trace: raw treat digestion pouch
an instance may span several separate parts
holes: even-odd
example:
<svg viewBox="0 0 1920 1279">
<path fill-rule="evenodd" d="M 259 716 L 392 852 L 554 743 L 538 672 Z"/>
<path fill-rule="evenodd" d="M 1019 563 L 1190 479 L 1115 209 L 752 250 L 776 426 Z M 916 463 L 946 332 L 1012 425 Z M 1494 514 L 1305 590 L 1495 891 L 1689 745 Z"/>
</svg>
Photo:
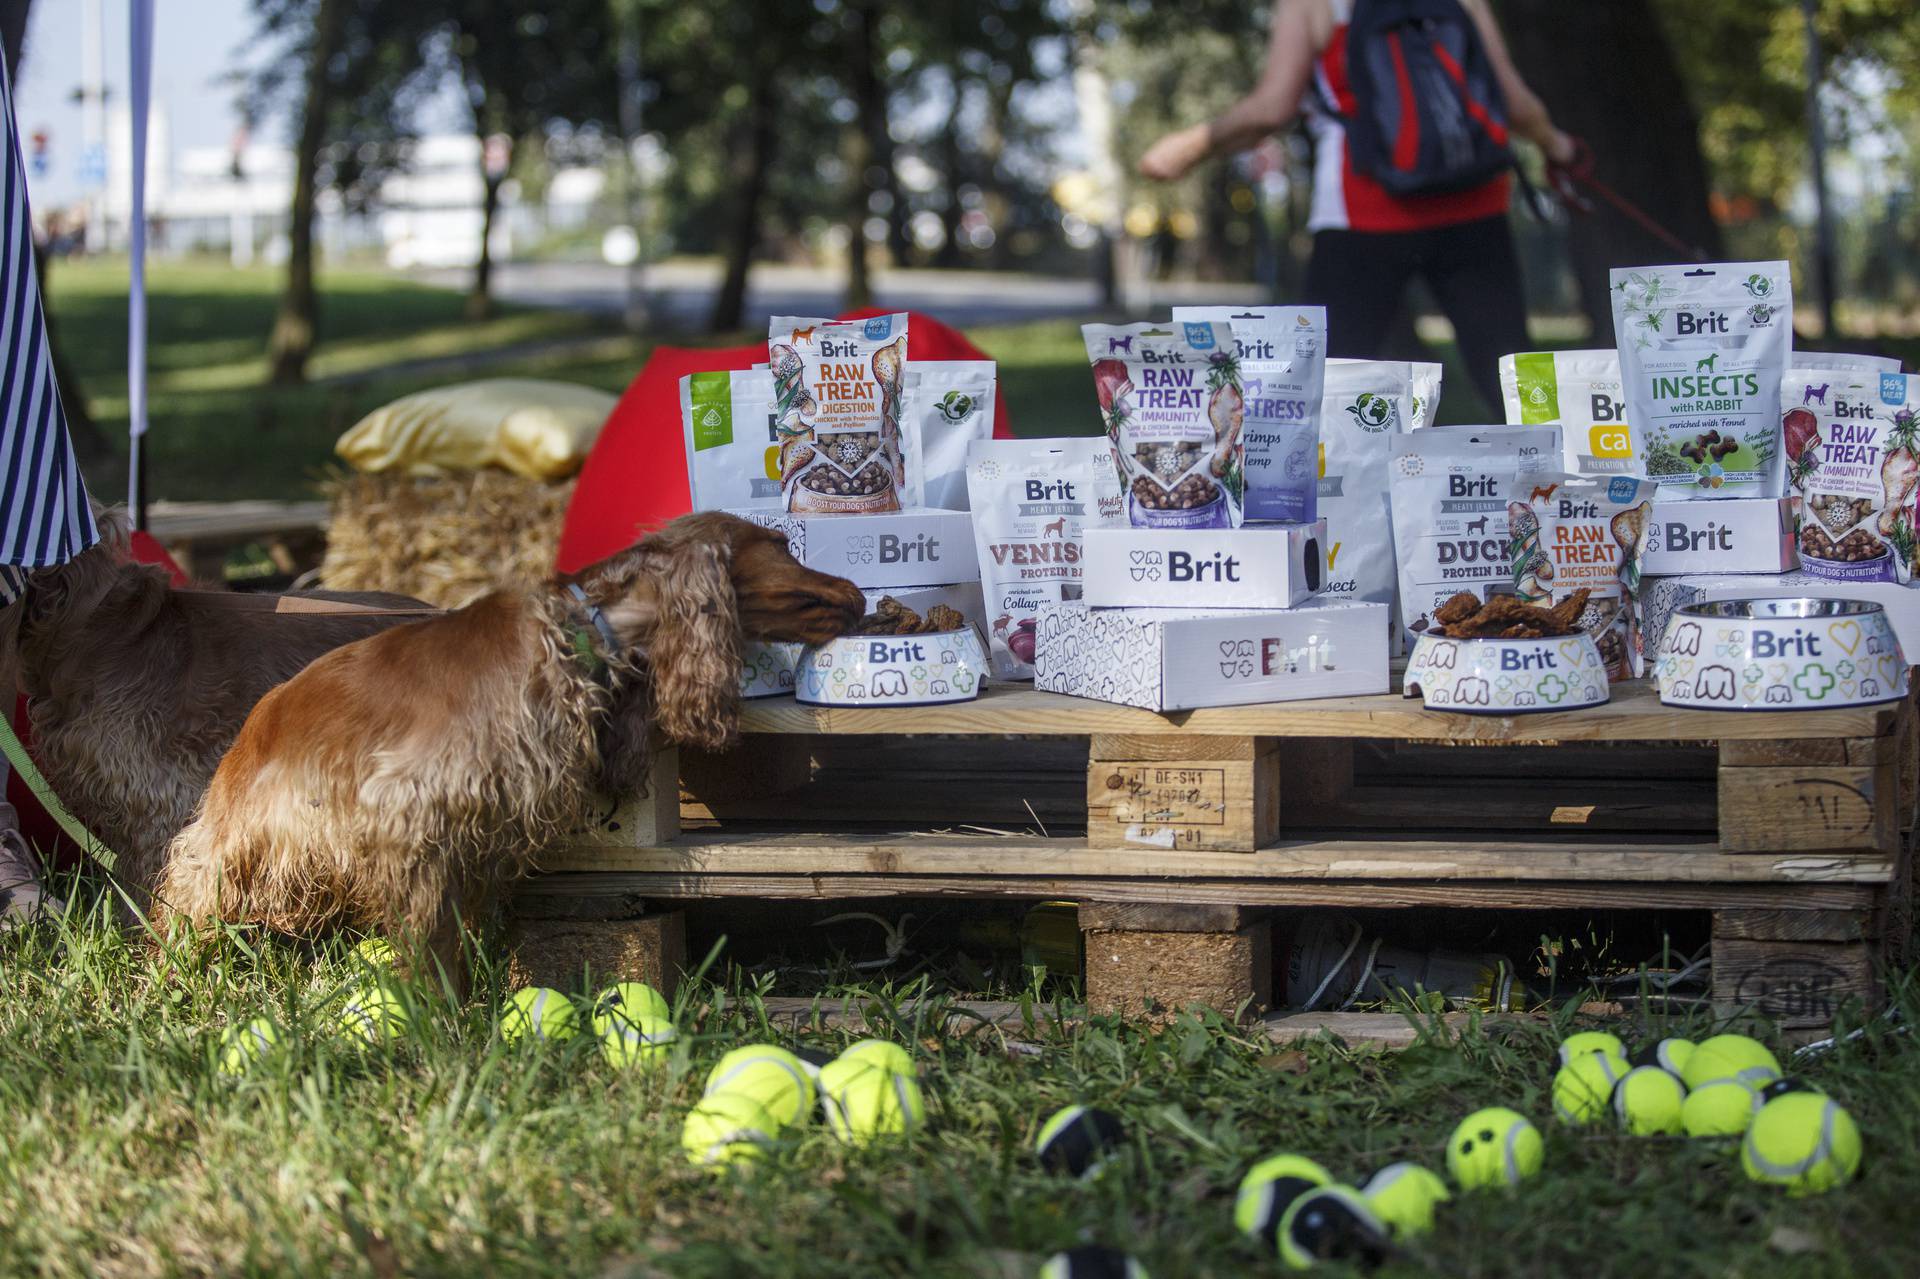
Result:
<svg viewBox="0 0 1920 1279">
<path fill-rule="evenodd" d="M 1781 426 L 1789 481 L 1801 499 L 1799 550 L 1802 569 L 1811 575 L 1845 581 L 1910 581 L 1916 564 L 1916 488 L 1920 486 L 1920 379 L 1897 373 L 1822 369 L 1790 371 L 1785 380 L 1788 402 Z"/>
<path fill-rule="evenodd" d="M 904 443 L 908 484 L 907 505 L 957 510 L 967 509 L 966 467 L 968 446 L 975 440 L 992 437 L 997 385 L 996 364 L 992 361 L 909 361 L 905 377 Z"/>
<path fill-rule="evenodd" d="M 969 446 L 967 473 L 973 527 L 983 591 L 993 676 L 1003 679 L 1032 679 L 1036 617 L 1042 605 L 1082 597 L 1084 528 L 1118 521 L 1122 505 L 1110 443 L 1099 436 L 1032 440 L 979 440 Z"/>
<path fill-rule="evenodd" d="M 1300 306 L 1254 308 L 1174 306 L 1173 321 L 1226 323 L 1232 327 L 1245 403 L 1245 520 L 1288 523 L 1310 522 L 1315 519 L 1321 408 L 1326 350 L 1325 308 Z"/>
<path fill-rule="evenodd" d="M 902 509 L 907 485 L 900 428 L 907 350 L 907 315 L 903 313 L 854 321 L 774 317 L 769 330 L 769 362 L 773 385 L 773 415 L 780 442 L 781 480 L 788 510 L 819 514 L 865 514 Z"/>
<path fill-rule="evenodd" d="M 1084 325 L 1082 330 L 1091 365 L 1103 428 L 1112 444 L 1128 522 L 1134 526 L 1180 528 L 1237 527 L 1243 520 L 1245 405 L 1233 335 L 1229 325 L 1191 322 L 1168 325 Z"/>
<path fill-rule="evenodd" d="M 1637 468 L 1631 431 L 1627 423 L 1618 352 L 1610 349 L 1514 353 L 1501 357 L 1498 366 L 1506 423 L 1518 425 L 1558 425 L 1562 431 L 1563 467 L 1569 473 L 1582 475 L 1635 474 Z"/>
<path fill-rule="evenodd" d="M 1636 678 L 1645 671 L 1636 605 L 1657 485 L 1632 476 L 1592 477 L 1557 474 L 1519 478 L 1508 488 L 1509 563 L 1515 593 L 1528 602 L 1550 607 L 1585 589 L 1590 595 L 1579 624 L 1594 640 L 1610 681 Z"/>
<path fill-rule="evenodd" d="M 1391 500 L 1395 553 L 1398 565 L 1403 627 L 1410 641 L 1432 627 L 1433 610 L 1460 591 L 1470 591 L 1484 600 L 1497 588 L 1510 587 L 1507 498 L 1515 478 L 1549 473 L 1559 458 L 1558 429 L 1551 427 L 1448 427 L 1419 430 L 1391 439 Z"/>
<path fill-rule="evenodd" d="M 771 415 L 772 379 L 767 367 L 759 364 L 748 370 L 699 372 L 680 378 L 679 389 L 693 510 L 779 508 L 783 505 L 779 466 L 779 449 Z"/>
<path fill-rule="evenodd" d="M 1614 269 L 1610 275 L 1616 339 L 1638 470 L 1662 486 L 1662 499 L 1779 496 L 1777 405 L 1792 339 L 1792 299 L 1788 264 L 1782 261 Z"/>
</svg>

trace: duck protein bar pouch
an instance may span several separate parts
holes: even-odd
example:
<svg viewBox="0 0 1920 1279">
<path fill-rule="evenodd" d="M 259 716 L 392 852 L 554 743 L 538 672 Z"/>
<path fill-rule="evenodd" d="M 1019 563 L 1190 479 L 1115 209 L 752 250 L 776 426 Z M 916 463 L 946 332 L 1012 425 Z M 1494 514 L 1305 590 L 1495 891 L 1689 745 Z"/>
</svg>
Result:
<svg viewBox="0 0 1920 1279">
<path fill-rule="evenodd" d="M 1243 521 L 1244 467 L 1244 399 L 1233 334 L 1226 324 L 1190 322 L 1170 325 L 1082 326 L 1104 430 L 1113 447 L 1128 523 L 1137 527 L 1186 528 L 1238 527 Z"/>
<path fill-rule="evenodd" d="M 1800 499 L 1799 549 L 1801 566 L 1808 574 L 1841 581 L 1911 581 L 1916 561 L 1916 489 L 1920 489 L 1920 379 L 1900 373 L 1826 370 L 1793 370 L 1785 379 L 1787 399 L 1797 401 L 1783 413 L 1782 431 L 1790 484 Z"/>
<path fill-rule="evenodd" d="M 679 389 L 693 510 L 779 508 L 783 505 L 779 466 L 779 451 L 771 416 L 772 380 L 766 365 L 746 370 L 699 372 L 680 378 Z"/>
<path fill-rule="evenodd" d="M 902 313 L 846 322 L 788 317 L 774 317 L 769 330 L 769 363 L 773 386 L 772 411 L 780 445 L 781 482 L 787 510 L 817 514 L 865 514 L 902 509 L 907 484 L 900 423 L 907 353 L 907 316 Z"/>
<path fill-rule="evenodd" d="M 1552 427 L 1435 427 L 1392 437 L 1390 474 L 1392 521 L 1405 637 L 1411 640 L 1433 627 L 1433 611 L 1459 592 L 1470 591 L 1484 600 L 1492 593 L 1510 590 L 1508 496 L 1517 478 L 1540 476 L 1556 469 L 1559 456 L 1559 431 Z"/>
<path fill-rule="evenodd" d="M 1245 520 L 1292 523 L 1310 522 L 1317 518 L 1316 488 L 1326 347 L 1326 320 L 1324 307 L 1250 308 L 1175 306 L 1172 312 L 1174 322 L 1229 323 L 1233 332 L 1245 405 Z"/>
<path fill-rule="evenodd" d="M 1782 496 L 1776 468 L 1780 432 L 1775 415 L 1792 340 L 1792 299 L 1788 265 L 1784 261 L 1615 269 L 1610 274 L 1617 349 L 1638 471 L 1660 484 L 1662 500 Z"/>
<path fill-rule="evenodd" d="M 906 506 L 959 510 L 968 509 L 966 471 L 968 448 L 974 440 L 991 438 L 997 387 L 996 364 L 992 361 L 912 361 L 906 368 L 905 413 L 905 443 L 908 484 Z"/>
<path fill-rule="evenodd" d="M 1517 479 L 1508 491 L 1509 561 L 1515 594 L 1530 603 L 1551 607 L 1584 590 L 1588 601 L 1578 623 L 1594 640 L 1610 680 L 1638 678 L 1644 671 L 1637 598 L 1657 485 L 1632 476 L 1601 477 L 1551 474 Z"/>
<path fill-rule="evenodd" d="M 1636 474 L 1632 432 L 1627 423 L 1618 352 L 1597 349 L 1502 355 L 1498 366 L 1506 423 L 1521 425 L 1559 425 L 1562 433 L 1562 465 L 1568 473 L 1582 475 Z"/>
<path fill-rule="evenodd" d="M 1327 576 L 1323 597 L 1393 604 L 1395 571 L 1388 477 L 1391 439 L 1409 429 L 1412 395 L 1410 371 L 1406 362 L 1336 360 L 1327 362 L 1320 416 L 1318 514 L 1327 520 Z M 1390 649 L 1397 653 L 1401 627 L 1394 621 Z"/>
<path fill-rule="evenodd" d="M 967 479 L 995 679 L 1032 679 L 1037 613 L 1042 605 L 1081 598 L 1083 531 L 1089 525 L 1118 524 L 1122 503 L 1110 442 L 1098 437 L 1025 440 L 977 440 L 968 447 Z"/>
</svg>

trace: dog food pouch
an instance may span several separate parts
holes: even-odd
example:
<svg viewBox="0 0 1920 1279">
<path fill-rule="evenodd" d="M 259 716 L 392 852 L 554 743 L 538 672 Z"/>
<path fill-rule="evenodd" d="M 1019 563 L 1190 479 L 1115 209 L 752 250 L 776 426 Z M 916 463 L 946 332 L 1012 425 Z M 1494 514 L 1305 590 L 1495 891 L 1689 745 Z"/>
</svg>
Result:
<svg viewBox="0 0 1920 1279">
<path fill-rule="evenodd" d="M 1176 306 L 1172 312 L 1174 322 L 1223 322 L 1231 326 L 1240 363 L 1241 386 L 1245 402 L 1245 520 L 1308 523 L 1317 518 L 1316 489 L 1326 346 L 1326 319 L 1323 307 L 1276 307 L 1255 309 L 1230 307 Z"/>
<path fill-rule="evenodd" d="M 1082 330 L 1091 365 L 1103 428 L 1112 444 L 1124 496 L 1127 523 L 1140 528 L 1237 528 L 1243 520 L 1245 404 L 1233 333 L 1227 324 L 1189 322 L 1171 325 L 1083 325 Z"/>
<path fill-rule="evenodd" d="M 1778 261 L 1614 269 L 1610 276 L 1617 346 L 1638 471 L 1661 485 L 1662 500 L 1782 496 L 1777 465 L 1780 436 L 1775 414 L 1792 341 L 1792 298 L 1788 263 Z"/>
<path fill-rule="evenodd" d="M 1412 398 L 1408 429 L 1420 429 L 1436 424 L 1442 389 L 1444 368 L 1439 362 L 1415 362 L 1408 364 L 1412 383 Z"/>
<path fill-rule="evenodd" d="M 1317 513 L 1327 521 L 1328 570 L 1323 598 L 1393 604 L 1395 573 L 1388 479 L 1391 438 L 1409 429 L 1413 385 L 1406 362 L 1333 360 L 1327 362 L 1320 415 L 1320 448 Z M 1395 621 L 1389 646 L 1397 653 L 1402 629 Z"/>
<path fill-rule="evenodd" d="M 997 381 L 996 366 L 993 361 L 912 361 L 906 368 L 904 435 L 908 482 L 906 505 L 964 511 L 968 506 L 966 471 L 968 448 L 973 441 L 992 437 Z"/>
<path fill-rule="evenodd" d="M 1610 680 L 1637 678 L 1645 672 L 1637 605 L 1642 561 L 1648 540 L 1656 485 L 1638 477 L 1550 474 L 1516 479 L 1508 494 L 1509 562 L 1515 593 L 1528 602 L 1551 607 L 1584 588 L 1590 596 L 1578 624 L 1592 636 Z"/>
<path fill-rule="evenodd" d="M 1627 425 L 1618 352 L 1607 349 L 1518 353 L 1501 357 L 1498 367 L 1507 424 L 1561 426 L 1564 467 L 1568 473 L 1582 475 L 1635 474 L 1632 432 Z"/>
<path fill-rule="evenodd" d="M 900 424 L 907 354 L 907 316 L 903 313 L 845 322 L 775 316 L 769 330 L 769 362 L 773 386 L 773 418 L 780 445 L 780 471 L 786 510 L 818 514 L 865 514 L 902 509 L 907 482 Z"/>
<path fill-rule="evenodd" d="M 776 438 L 771 414 L 772 382 L 767 366 L 757 365 L 749 370 L 725 370 L 696 373 L 680 378 L 679 390 L 693 510 L 779 508 L 783 505 Z"/>
<path fill-rule="evenodd" d="M 1920 378 L 1893 372 L 1800 369 L 1789 372 L 1784 381 L 1788 407 L 1782 415 L 1781 429 L 1789 484 L 1800 500 L 1799 555 L 1804 572 L 1841 581 L 1911 581 L 1916 563 L 1916 488 L 1920 486 Z"/>
<path fill-rule="evenodd" d="M 1101 436 L 1026 440 L 975 440 L 968 448 L 967 479 L 983 592 L 993 676 L 1002 679 L 1032 680 L 1038 609 L 1044 604 L 1081 598 L 1083 532 L 1086 527 L 1121 523 L 1122 499 L 1110 442 Z"/>
<path fill-rule="evenodd" d="M 1865 354 L 1795 351 L 1790 355 L 1789 369 L 1796 370 L 1821 371 L 1852 371 L 1897 373 L 1901 371 L 1901 361 L 1895 358 Z"/>
<path fill-rule="evenodd" d="M 1560 453 L 1557 427 L 1432 427 L 1391 438 L 1390 484 L 1392 522 L 1403 624 L 1408 643 L 1432 627 L 1435 608 L 1463 590 L 1482 597 L 1511 588 L 1507 497 L 1517 479 L 1538 477 L 1556 469 Z"/>
</svg>

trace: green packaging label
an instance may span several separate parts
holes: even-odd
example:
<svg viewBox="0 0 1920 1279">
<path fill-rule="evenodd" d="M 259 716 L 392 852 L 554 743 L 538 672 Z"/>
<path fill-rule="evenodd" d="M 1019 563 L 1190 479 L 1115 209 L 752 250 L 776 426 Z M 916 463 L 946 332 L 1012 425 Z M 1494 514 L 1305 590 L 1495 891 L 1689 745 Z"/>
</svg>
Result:
<svg viewBox="0 0 1920 1279">
<path fill-rule="evenodd" d="M 727 371 L 694 372 L 690 377 L 689 394 L 694 445 L 696 452 L 733 443 L 731 392 L 732 374 Z"/>
<path fill-rule="evenodd" d="M 1515 363 L 1522 425 L 1554 424 L 1560 421 L 1557 378 L 1554 355 L 1550 351 L 1516 354 Z"/>
</svg>

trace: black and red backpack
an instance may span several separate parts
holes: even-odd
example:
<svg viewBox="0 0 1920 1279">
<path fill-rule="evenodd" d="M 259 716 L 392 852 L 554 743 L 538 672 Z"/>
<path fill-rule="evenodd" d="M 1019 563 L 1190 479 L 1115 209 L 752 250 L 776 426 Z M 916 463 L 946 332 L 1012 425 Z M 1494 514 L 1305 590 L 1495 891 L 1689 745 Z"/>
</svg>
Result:
<svg viewBox="0 0 1920 1279">
<path fill-rule="evenodd" d="M 1513 166 L 1505 102 L 1476 26 L 1457 0 L 1355 0 L 1346 33 L 1347 75 L 1356 110 L 1344 120 L 1350 165 L 1396 197 L 1463 190 L 1487 181 Z"/>
</svg>

